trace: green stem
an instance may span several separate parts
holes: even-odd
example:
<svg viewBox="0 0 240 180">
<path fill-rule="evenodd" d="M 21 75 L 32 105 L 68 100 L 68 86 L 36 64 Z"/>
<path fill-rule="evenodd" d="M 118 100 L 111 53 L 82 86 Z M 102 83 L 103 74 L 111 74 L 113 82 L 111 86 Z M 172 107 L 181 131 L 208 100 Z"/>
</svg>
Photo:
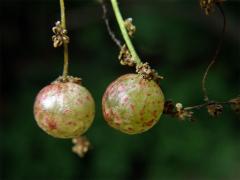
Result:
<svg viewBox="0 0 240 180">
<path fill-rule="evenodd" d="M 142 63 L 141 60 L 136 52 L 134 47 L 129 36 L 127 31 L 125 27 L 123 18 L 119 9 L 117 0 L 111 0 L 112 6 L 118 23 L 123 37 L 128 48 L 136 64 L 138 65 Z"/>
<path fill-rule="evenodd" d="M 67 43 L 63 43 L 64 49 L 64 63 L 63 72 L 63 76 L 65 79 L 68 75 L 69 58 L 68 51 L 68 45 Z M 66 29 L 66 22 L 65 13 L 65 9 L 64 0 L 60 0 L 61 17 L 61 24 L 64 29 Z"/>
</svg>

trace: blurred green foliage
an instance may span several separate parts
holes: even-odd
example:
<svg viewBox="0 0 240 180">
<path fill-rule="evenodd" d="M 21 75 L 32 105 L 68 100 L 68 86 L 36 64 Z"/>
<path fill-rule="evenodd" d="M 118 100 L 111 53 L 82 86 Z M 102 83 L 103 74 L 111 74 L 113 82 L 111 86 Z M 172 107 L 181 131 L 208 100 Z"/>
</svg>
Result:
<svg viewBox="0 0 240 180">
<path fill-rule="evenodd" d="M 120 66 L 117 59 L 118 49 L 111 40 L 101 17 L 102 13 L 100 5 L 95 1 L 73 0 L 66 0 L 67 22 L 70 38 L 70 71 L 72 75 L 83 77 L 83 83 L 91 92 L 96 101 L 97 110 L 95 121 L 87 134 L 94 148 L 82 160 L 71 152 L 71 144 L 70 140 L 55 139 L 47 135 L 38 128 L 32 113 L 34 99 L 39 90 L 59 76 L 62 72 L 62 50 L 52 48 L 51 35 L 51 28 L 59 17 L 59 8 L 58 1 L 52 1 L 4 0 L 0 7 L 4 16 L 1 41 L 2 47 L 2 95 L 1 109 L 3 113 L 1 133 L 1 149 L 2 160 L 1 175 L 3 180 L 36 179 L 55 179 L 59 180 L 82 179 L 109 179 L 113 180 L 138 179 L 240 179 L 240 119 L 229 108 L 225 108 L 223 115 L 216 119 L 209 117 L 205 109 L 196 112 L 197 122 L 180 122 L 175 119 L 163 116 L 157 125 L 149 131 L 143 134 L 131 136 L 123 134 L 111 128 L 104 122 L 101 111 L 101 98 L 107 86 L 120 75 L 135 71 L 131 68 Z M 209 17 L 204 16 L 200 9 L 197 1 L 167 1 L 155 0 L 147 1 L 130 0 L 120 2 L 120 7 L 125 17 L 132 16 L 138 29 L 133 41 L 143 61 L 148 61 L 160 74 L 165 76 L 161 86 L 167 99 L 171 99 L 184 105 L 199 104 L 202 100 L 202 94 L 200 84 L 203 73 L 217 44 L 221 30 L 221 17 L 217 10 Z M 209 74 L 207 85 L 209 94 L 212 99 L 222 101 L 227 100 L 238 95 L 240 87 L 239 41 L 239 27 L 240 3 L 236 1 L 228 1 L 223 5 L 227 15 L 227 31 L 222 51 L 216 64 Z M 120 34 L 110 6 L 108 6 L 110 24 L 120 39 Z"/>
</svg>

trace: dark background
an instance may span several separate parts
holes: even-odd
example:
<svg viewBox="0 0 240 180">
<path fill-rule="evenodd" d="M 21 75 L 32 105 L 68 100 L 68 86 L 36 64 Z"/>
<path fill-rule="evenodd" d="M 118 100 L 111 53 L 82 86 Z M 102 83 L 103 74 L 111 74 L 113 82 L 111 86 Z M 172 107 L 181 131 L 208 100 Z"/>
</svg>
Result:
<svg viewBox="0 0 240 180">
<path fill-rule="evenodd" d="M 240 179 L 240 119 L 229 107 L 225 107 L 223 115 L 216 119 L 209 117 L 205 109 L 196 112 L 197 123 L 181 122 L 176 119 L 162 116 L 158 124 L 149 131 L 143 134 L 131 136 L 123 134 L 109 127 L 103 120 L 101 109 L 101 98 L 107 86 L 115 79 L 125 73 L 133 72 L 133 69 L 119 65 L 117 58 L 118 54 L 118 48 L 111 40 L 102 19 L 102 11 L 100 5 L 94 0 L 66 0 L 67 25 L 71 40 L 70 47 L 70 75 L 83 77 L 83 83 L 91 92 L 96 102 L 96 115 L 94 123 L 87 133 L 94 147 L 83 160 L 71 152 L 71 141 L 52 138 L 39 129 L 33 118 L 33 107 L 34 99 L 39 90 L 59 76 L 62 72 L 63 49 L 53 49 L 51 39 L 52 33 L 51 28 L 60 17 L 58 0 L 4 0 L 0 2 L 1 24 L 1 102 L 0 106 L 2 121 L 0 138 L 1 150 L 1 180 L 36 179 L 66 180 L 75 179 L 109 179 L 113 180 L 146 179 Z M 217 10 L 210 16 L 206 17 L 201 10 L 197 1 L 184 0 L 180 1 L 154 0 L 149 1 L 145 0 L 119 0 L 121 9 L 124 17 L 130 16 L 134 18 L 134 22 L 137 27 L 134 43 L 143 61 L 147 61 L 165 77 L 161 84 L 166 99 L 172 99 L 177 102 L 182 102 L 185 106 L 201 103 L 203 99 L 200 84 L 203 73 L 216 47 L 220 35 L 222 24 L 221 16 Z M 211 100 L 225 101 L 239 94 L 240 84 L 240 52 L 240 1 L 228 1 L 224 5 L 227 21 L 227 31 L 223 48 L 216 64 L 209 74 L 207 86 Z M 110 23 L 117 35 L 121 37 L 110 6 L 108 6 Z"/>
</svg>

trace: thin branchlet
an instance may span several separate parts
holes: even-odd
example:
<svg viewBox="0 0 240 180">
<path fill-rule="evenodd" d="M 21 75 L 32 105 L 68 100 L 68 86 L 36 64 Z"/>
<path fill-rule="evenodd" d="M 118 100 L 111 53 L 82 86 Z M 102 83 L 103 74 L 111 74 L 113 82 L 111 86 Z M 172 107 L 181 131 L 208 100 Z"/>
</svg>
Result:
<svg viewBox="0 0 240 180">
<path fill-rule="evenodd" d="M 204 99 L 205 102 L 209 101 L 209 98 L 207 93 L 206 82 L 208 75 L 209 72 L 211 68 L 214 64 L 215 63 L 218 56 L 220 52 L 223 42 L 225 34 L 226 28 L 226 19 L 225 14 L 222 8 L 220 3 L 218 3 L 216 4 L 219 10 L 222 15 L 223 19 L 223 24 L 222 33 L 218 44 L 214 55 L 212 59 L 206 69 L 203 76 L 202 83 L 202 88 Z"/>
<path fill-rule="evenodd" d="M 114 43 L 121 49 L 122 47 L 121 41 L 120 40 L 116 38 L 116 36 L 112 30 L 110 26 L 109 21 L 107 17 L 107 8 L 104 0 L 100 1 L 102 7 L 103 13 L 103 19 L 105 23 L 109 34 Z"/>
<path fill-rule="evenodd" d="M 198 110 L 202 108 L 207 107 L 208 105 L 215 104 L 219 104 L 221 105 L 232 104 L 228 101 L 224 102 L 220 102 L 210 101 L 202 104 L 186 107 L 183 109 L 188 110 Z"/>
</svg>

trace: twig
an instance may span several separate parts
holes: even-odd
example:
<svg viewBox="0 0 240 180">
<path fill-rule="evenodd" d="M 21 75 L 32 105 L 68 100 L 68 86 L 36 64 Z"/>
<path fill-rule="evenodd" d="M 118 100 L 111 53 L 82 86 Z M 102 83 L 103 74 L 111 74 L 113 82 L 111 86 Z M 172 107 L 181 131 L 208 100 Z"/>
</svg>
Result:
<svg viewBox="0 0 240 180">
<path fill-rule="evenodd" d="M 183 109 L 188 110 L 198 110 L 202 108 L 207 107 L 209 105 L 214 104 L 212 103 L 224 105 L 227 104 L 231 104 L 229 101 L 225 102 L 220 102 L 210 101 L 202 104 L 186 107 Z"/>
<path fill-rule="evenodd" d="M 226 29 L 226 19 L 225 14 L 220 4 L 221 3 L 218 3 L 216 4 L 219 10 L 223 17 L 223 23 L 222 34 L 216 50 L 214 55 L 205 72 L 202 80 L 202 89 L 204 97 L 204 101 L 208 102 L 209 100 L 209 98 L 207 94 L 206 84 L 206 80 L 210 69 L 216 61 L 217 58 L 220 52 L 223 42 Z"/>
<path fill-rule="evenodd" d="M 122 45 L 120 40 L 116 38 L 116 37 L 109 24 L 109 21 L 107 17 L 107 10 L 104 0 L 103 0 L 100 2 L 102 7 L 103 13 L 103 18 L 107 28 L 109 34 L 111 38 L 117 46 L 121 49 Z"/>
</svg>

